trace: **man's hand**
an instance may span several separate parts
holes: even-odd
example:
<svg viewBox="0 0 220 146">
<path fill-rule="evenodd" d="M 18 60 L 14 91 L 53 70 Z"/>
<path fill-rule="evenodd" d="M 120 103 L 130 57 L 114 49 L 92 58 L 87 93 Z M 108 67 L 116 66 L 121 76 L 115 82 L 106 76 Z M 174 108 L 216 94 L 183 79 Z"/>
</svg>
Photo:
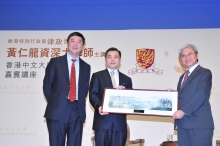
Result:
<svg viewBox="0 0 220 146">
<path fill-rule="evenodd" d="M 99 114 L 102 115 L 108 115 L 110 113 L 106 112 L 103 112 L 102 107 L 101 105 L 99 108 Z"/>
<path fill-rule="evenodd" d="M 176 119 L 180 119 L 186 114 L 181 110 L 176 111 L 173 115 L 173 118 Z"/>
<path fill-rule="evenodd" d="M 169 91 L 173 91 L 173 89 L 171 88 L 169 88 L 165 90 Z"/>
<path fill-rule="evenodd" d="M 115 89 L 120 90 L 125 89 L 125 87 L 121 85 L 120 85 Z"/>
</svg>

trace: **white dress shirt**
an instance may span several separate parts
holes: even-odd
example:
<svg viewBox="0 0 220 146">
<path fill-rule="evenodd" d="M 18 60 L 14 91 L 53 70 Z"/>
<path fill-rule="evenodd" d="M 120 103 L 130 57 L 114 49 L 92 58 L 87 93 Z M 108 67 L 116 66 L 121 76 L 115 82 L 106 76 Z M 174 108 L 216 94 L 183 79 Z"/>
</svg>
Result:
<svg viewBox="0 0 220 146">
<path fill-rule="evenodd" d="M 79 57 L 75 59 L 77 60 L 74 62 L 76 74 L 76 100 L 78 100 L 78 86 L 79 72 Z M 67 53 L 67 58 L 69 73 L 69 80 L 71 76 L 71 72 L 72 60 L 73 58 Z M 69 97 L 68 98 L 69 100 Z"/>
</svg>

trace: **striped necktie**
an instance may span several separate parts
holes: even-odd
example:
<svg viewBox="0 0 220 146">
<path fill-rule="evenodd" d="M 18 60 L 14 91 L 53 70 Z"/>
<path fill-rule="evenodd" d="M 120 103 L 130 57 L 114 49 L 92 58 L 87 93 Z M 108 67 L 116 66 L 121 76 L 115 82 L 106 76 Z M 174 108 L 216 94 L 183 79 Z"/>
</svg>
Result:
<svg viewBox="0 0 220 146">
<path fill-rule="evenodd" d="M 182 87 L 188 78 L 190 72 L 189 71 L 188 69 L 185 73 L 184 79 L 181 85 L 181 89 Z"/>
</svg>

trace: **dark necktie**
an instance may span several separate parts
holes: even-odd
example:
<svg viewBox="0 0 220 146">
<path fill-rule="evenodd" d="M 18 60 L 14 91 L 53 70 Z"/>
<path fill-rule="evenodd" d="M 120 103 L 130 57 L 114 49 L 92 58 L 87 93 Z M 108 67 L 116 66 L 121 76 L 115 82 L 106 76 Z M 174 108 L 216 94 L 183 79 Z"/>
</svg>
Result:
<svg viewBox="0 0 220 146">
<path fill-rule="evenodd" d="M 188 69 L 185 74 L 184 79 L 181 85 L 181 89 L 182 87 L 188 78 L 190 72 L 189 71 Z"/>
<path fill-rule="evenodd" d="M 69 96 L 70 102 L 74 102 L 76 99 L 76 75 L 74 62 L 77 60 L 73 59 L 72 59 L 71 74 L 70 79 L 70 83 Z"/>
</svg>

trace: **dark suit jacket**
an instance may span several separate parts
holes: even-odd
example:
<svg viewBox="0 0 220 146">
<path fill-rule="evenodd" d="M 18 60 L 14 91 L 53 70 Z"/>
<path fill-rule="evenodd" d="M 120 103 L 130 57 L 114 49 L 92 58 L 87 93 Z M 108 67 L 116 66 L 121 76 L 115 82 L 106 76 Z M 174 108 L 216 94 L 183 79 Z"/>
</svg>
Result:
<svg viewBox="0 0 220 146">
<path fill-rule="evenodd" d="M 58 120 L 62 117 L 64 113 L 66 108 L 67 102 L 71 102 L 67 99 L 68 96 L 70 84 L 69 77 L 68 65 L 67 60 L 67 55 L 63 55 L 65 56 L 55 57 L 57 58 L 52 58 L 46 68 L 46 71 L 45 76 L 43 82 L 43 91 L 48 103 L 46 109 L 44 117 L 48 119 L 57 120 Z M 79 59 L 79 71 L 78 92 L 78 105 L 80 118 L 82 122 L 84 122 L 86 117 L 85 110 L 85 103 L 86 97 L 88 93 L 90 74 L 90 65 L 89 65 L 81 59 Z"/>
<path fill-rule="evenodd" d="M 183 128 L 187 129 L 194 128 L 214 128 L 213 118 L 212 115 L 210 103 L 209 104 L 210 93 L 212 85 L 212 74 L 210 70 L 203 68 L 199 65 L 193 70 L 193 71 L 188 78 L 184 84 L 182 88 L 180 88 L 181 84 L 184 74 L 181 76 L 179 80 L 177 89 L 179 93 L 179 109 L 183 111 L 186 115 L 184 115 L 182 119 L 178 120 L 176 120 L 177 125 L 182 127 Z"/>
<path fill-rule="evenodd" d="M 119 131 L 123 131 L 125 132 L 127 128 L 126 125 L 126 115 L 124 114 L 113 114 L 105 115 L 103 116 L 99 114 L 99 112 L 98 108 L 103 105 L 102 104 L 103 98 L 104 88 L 113 88 L 113 86 L 111 80 L 110 75 L 107 69 L 103 70 L 95 73 L 93 73 L 90 84 L 90 88 L 89 99 L 91 104 L 95 110 L 93 124 L 93 130 L 102 129 L 110 129 L 113 124 L 115 128 L 115 129 Z M 126 87 L 124 88 L 132 88 L 132 83 L 131 78 L 119 72 L 119 85 L 122 85 Z"/>
</svg>

